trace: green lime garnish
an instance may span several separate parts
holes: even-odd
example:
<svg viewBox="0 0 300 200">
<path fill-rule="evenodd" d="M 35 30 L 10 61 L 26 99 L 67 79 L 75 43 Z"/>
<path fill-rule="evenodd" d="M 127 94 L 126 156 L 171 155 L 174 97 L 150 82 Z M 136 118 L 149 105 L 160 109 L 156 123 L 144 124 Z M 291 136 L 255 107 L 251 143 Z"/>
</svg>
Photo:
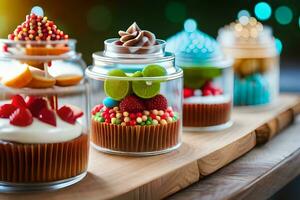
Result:
<svg viewBox="0 0 300 200">
<path fill-rule="evenodd" d="M 160 84 L 159 82 L 147 81 L 133 81 L 132 84 L 132 88 L 134 93 L 138 96 L 145 99 L 151 98 L 155 96 L 159 93 L 160 89 Z"/>
<path fill-rule="evenodd" d="M 133 73 L 132 77 L 143 77 L 143 73 L 141 71 L 137 71 Z"/>
<path fill-rule="evenodd" d="M 115 100 L 120 100 L 124 98 L 128 95 L 130 90 L 130 86 L 129 81 L 121 80 L 105 80 L 104 84 L 104 88 L 105 94 Z M 115 70 L 111 70 L 108 74 L 109 76 L 126 77 L 127 75 L 122 70 L 118 69 L 113 69 Z"/>
<path fill-rule="evenodd" d="M 153 77 L 162 76 L 166 75 L 166 69 L 159 65 L 156 65 L 152 64 L 154 65 L 149 65 L 144 68 L 142 72 L 143 76 L 146 77 Z"/>
</svg>

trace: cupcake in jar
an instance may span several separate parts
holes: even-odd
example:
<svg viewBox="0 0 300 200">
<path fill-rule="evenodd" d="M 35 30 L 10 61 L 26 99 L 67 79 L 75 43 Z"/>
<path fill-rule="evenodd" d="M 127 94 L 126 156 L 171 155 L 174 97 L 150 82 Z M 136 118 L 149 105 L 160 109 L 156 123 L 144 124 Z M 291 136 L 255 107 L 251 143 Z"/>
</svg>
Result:
<svg viewBox="0 0 300 200">
<path fill-rule="evenodd" d="M 22 24 L 17 27 L 6 39 L 1 39 L 2 52 L 0 54 L 0 61 L 1 69 L 5 68 L 6 73 L 2 75 L 0 89 L 0 93 L 6 95 L 0 101 L 0 192 L 9 192 L 50 190 L 57 189 L 71 185 L 83 179 L 87 172 L 89 142 L 88 137 L 86 109 L 87 101 L 86 84 L 83 78 L 83 70 L 85 66 L 80 56 L 75 51 L 75 41 L 71 39 L 56 26 L 54 22 L 45 17 L 31 13 Z"/>
<path fill-rule="evenodd" d="M 207 131 L 220 130 L 229 127 L 232 123 L 231 119 L 232 99 L 232 86 L 233 78 L 231 68 L 231 60 L 227 59 L 222 53 L 218 44 L 213 38 L 197 29 L 197 25 L 195 21 L 189 18 L 184 24 L 184 30 L 176 34 L 168 39 L 166 49 L 175 53 L 176 59 L 176 65 L 182 68 L 184 73 L 184 88 L 182 92 L 184 96 L 183 107 L 183 126 L 185 130 L 194 131 Z"/>
<path fill-rule="evenodd" d="M 165 41 L 157 39 L 153 33 L 149 31 L 140 29 L 135 22 L 125 31 L 119 31 L 119 38 L 108 39 L 104 43 L 106 49 L 102 52 L 97 52 L 93 54 L 94 64 L 86 70 L 86 74 L 89 78 L 92 86 L 91 110 L 91 140 L 93 147 L 100 151 L 108 153 L 123 155 L 139 156 L 154 155 L 169 152 L 179 147 L 181 143 L 181 115 L 182 101 L 181 97 L 182 83 L 182 70 L 174 66 L 174 55 L 164 50 L 165 46 Z"/>
<path fill-rule="evenodd" d="M 279 73 L 279 54 L 276 49 L 274 37 L 273 38 L 271 28 L 264 26 L 254 18 L 243 16 L 242 20 L 238 20 L 225 27 L 220 29 L 218 39 L 225 53 L 234 59 L 233 70 L 234 68 L 234 105 L 241 106 L 248 106 L 269 105 L 275 100 L 278 95 Z"/>
</svg>

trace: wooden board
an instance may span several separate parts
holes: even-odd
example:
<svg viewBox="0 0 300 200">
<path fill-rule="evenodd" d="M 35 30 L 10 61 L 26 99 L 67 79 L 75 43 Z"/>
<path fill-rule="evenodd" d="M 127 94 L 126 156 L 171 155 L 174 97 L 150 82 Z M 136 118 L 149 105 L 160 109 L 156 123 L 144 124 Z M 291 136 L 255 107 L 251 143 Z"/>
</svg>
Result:
<svg viewBox="0 0 300 200">
<path fill-rule="evenodd" d="M 97 199 L 160 199 L 176 192 L 196 182 L 201 178 L 210 174 L 216 171 L 252 149 L 256 144 L 256 137 L 255 130 L 259 127 L 261 127 L 287 110 L 294 109 L 299 103 L 299 98 L 296 96 L 286 95 L 280 97 L 279 104 L 271 110 L 258 113 L 248 113 L 235 110 L 233 117 L 234 121 L 234 125 L 230 128 L 223 131 L 211 133 L 183 133 L 183 144 L 180 149 L 165 155 L 138 158 L 114 156 L 101 153 L 91 150 L 91 156 L 88 176 L 81 182 L 71 187 L 59 191 L 53 192 L 18 194 L 1 194 L 0 199 L 26 199 L 30 200 L 39 199 L 52 199 L 50 200 L 62 199 L 66 200 L 87 199 L 92 200 Z"/>
</svg>

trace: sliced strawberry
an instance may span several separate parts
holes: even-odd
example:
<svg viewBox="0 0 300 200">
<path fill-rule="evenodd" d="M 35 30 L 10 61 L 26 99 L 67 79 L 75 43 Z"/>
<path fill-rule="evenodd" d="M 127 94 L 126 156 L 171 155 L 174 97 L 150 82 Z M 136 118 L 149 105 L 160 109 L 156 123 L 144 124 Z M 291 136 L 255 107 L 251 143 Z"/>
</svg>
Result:
<svg viewBox="0 0 300 200">
<path fill-rule="evenodd" d="M 31 96 L 27 98 L 26 101 L 27 108 L 30 110 L 33 116 L 38 118 L 40 111 L 45 108 L 48 109 L 48 102 L 44 99 L 40 97 L 37 97 Z"/>
<path fill-rule="evenodd" d="M 58 115 L 62 120 L 72 124 L 75 124 L 76 120 L 75 116 L 74 118 L 74 113 L 72 109 L 68 106 L 64 106 L 60 108 L 57 112 Z"/>
<path fill-rule="evenodd" d="M 9 116 L 18 108 L 11 104 L 5 104 L 1 106 L 0 109 L 0 118 L 9 118 Z"/>
<path fill-rule="evenodd" d="M 26 108 L 26 102 L 25 102 L 23 97 L 20 95 L 14 95 L 12 98 L 12 103 L 10 103 L 16 107 L 21 108 Z"/>
<path fill-rule="evenodd" d="M 40 112 L 37 118 L 41 121 L 51 125 L 54 126 L 56 126 L 56 116 L 54 111 L 50 110 L 47 108 L 43 108 Z"/>
<path fill-rule="evenodd" d="M 23 127 L 31 125 L 33 121 L 33 117 L 31 113 L 28 109 L 24 108 L 18 108 L 11 114 L 10 119 L 10 124 L 18 126 L 22 126 Z"/>
<path fill-rule="evenodd" d="M 66 106 L 70 108 L 72 108 L 70 109 L 74 112 L 73 113 L 75 119 L 79 118 L 83 116 L 83 112 L 82 111 L 79 107 L 72 105 L 64 105 Z"/>
</svg>

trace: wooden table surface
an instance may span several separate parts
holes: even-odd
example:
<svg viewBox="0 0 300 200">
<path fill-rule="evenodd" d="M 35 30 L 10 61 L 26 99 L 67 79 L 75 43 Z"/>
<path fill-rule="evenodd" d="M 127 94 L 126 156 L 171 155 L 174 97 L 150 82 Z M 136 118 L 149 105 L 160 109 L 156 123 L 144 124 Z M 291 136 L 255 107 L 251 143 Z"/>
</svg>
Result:
<svg viewBox="0 0 300 200">
<path fill-rule="evenodd" d="M 270 197 L 299 175 L 300 175 L 300 117 L 298 117 L 293 125 L 286 129 L 280 134 L 264 145 L 258 146 L 244 156 L 213 174 L 168 198 L 171 200 L 186 200 L 195 199 L 206 200 L 211 199 L 215 200 L 222 199 L 266 199 Z"/>
</svg>

